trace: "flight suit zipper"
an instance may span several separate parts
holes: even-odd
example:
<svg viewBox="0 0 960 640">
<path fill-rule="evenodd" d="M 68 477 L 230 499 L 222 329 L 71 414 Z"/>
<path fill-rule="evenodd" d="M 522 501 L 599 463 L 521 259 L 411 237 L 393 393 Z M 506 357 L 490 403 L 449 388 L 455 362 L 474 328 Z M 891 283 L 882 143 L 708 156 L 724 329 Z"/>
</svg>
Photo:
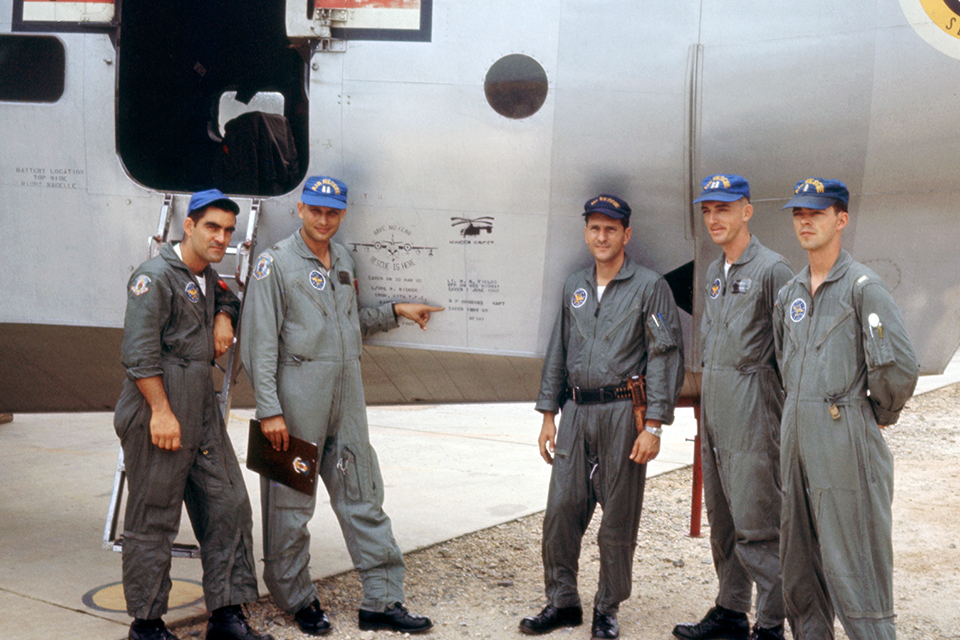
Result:
<svg viewBox="0 0 960 640">
<path fill-rule="evenodd" d="M 805 338 L 803 341 L 804 347 L 801 357 L 799 374 L 797 378 L 798 384 L 796 392 L 799 397 L 794 401 L 794 424 L 798 426 L 796 435 L 797 441 L 797 454 L 802 465 L 806 466 L 806 462 L 803 455 L 803 448 L 800 444 L 800 440 L 799 427 L 802 423 L 800 415 L 800 411 L 802 396 L 802 389 L 799 382 L 805 379 L 803 374 L 810 345 L 810 341 Z M 814 316 L 816 294 L 822 291 L 826 281 L 818 288 L 817 293 L 810 294 L 810 303 L 806 315 L 809 322 L 806 332 L 806 336 L 809 336 L 811 331 L 816 331 L 819 318 Z M 807 491 L 809 495 L 809 487 Z"/>
<path fill-rule="evenodd" d="M 593 363 L 594 357 L 595 347 L 598 341 L 598 332 L 600 328 L 600 324 L 599 315 L 601 307 L 601 302 L 598 296 L 597 305 L 594 314 L 594 320 L 590 340 L 590 348 L 587 363 L 587 385 L 594 386 L 599 384 L 594 376 L 595 372 Z M 607 296 L 611 295 L 611 286 L 615 280 L 611 280 L 608 284 L 605 289 L 604 295 Z M 594 290 L 596 294 L 598 290 L 594 282 Z"/>
<path fill-rule="evenodd" d="M 335 272 L 336 268 L 336 261 L 331 252 L 331 267 L 327 271 L 328 279 L 331 285 L 331 296 L 333 301 L 334 317 L 339 350 L 340 355 L 339 360 L 339 368 L 337 376 L 337 390 L 335 398 L 336 415 L 342 410 L 343 402 L 344 376 L 344 371 L 346 356 L 344 345 L 345 343 L 343 332 L 343 319 L 341 316 L 336 290 L 333 284 L 334 279 L 330 274 Z"/>
</svg>

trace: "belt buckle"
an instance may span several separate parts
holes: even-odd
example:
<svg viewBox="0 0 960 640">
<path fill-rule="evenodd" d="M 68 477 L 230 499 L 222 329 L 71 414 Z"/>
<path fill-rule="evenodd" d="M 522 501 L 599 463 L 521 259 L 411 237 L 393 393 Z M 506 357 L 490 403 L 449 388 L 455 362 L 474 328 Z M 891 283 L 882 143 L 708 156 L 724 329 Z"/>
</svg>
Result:
<svg viewBox="0 0 960 640">
<path fill-rule="evenodd" d="M 580 388 L 576 386 L 571 388 L 571 392 L 572 398 L 577 405 L 582 404 L 582 396 Z"/>
</svg>

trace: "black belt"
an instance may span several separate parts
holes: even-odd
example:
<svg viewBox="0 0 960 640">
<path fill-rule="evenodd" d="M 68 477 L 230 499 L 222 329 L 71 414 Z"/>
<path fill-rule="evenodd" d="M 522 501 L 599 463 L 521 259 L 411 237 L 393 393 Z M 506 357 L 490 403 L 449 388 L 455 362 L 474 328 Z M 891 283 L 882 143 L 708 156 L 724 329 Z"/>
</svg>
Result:
<svg viewBox="0 0 960 640">
<path fill-rule="evenodd" d="M 593 389 L 586 389 L 578 387 L 569 387 L 569 396 L 576 404 L 581 405 L 604 404 L 621 400 L 629 400 L 632 396 L 627 384 L 623 384 L 618 386 L 604 387 Z"/>
</svg>

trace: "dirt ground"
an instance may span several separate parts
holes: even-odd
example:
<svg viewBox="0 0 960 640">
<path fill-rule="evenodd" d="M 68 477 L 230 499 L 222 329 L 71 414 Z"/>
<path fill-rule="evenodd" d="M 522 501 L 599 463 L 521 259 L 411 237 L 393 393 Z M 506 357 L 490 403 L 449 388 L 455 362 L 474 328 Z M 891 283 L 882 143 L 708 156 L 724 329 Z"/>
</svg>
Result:
<svg viewBox="0 0 960 640">
<path fill-rule="evenodd" d="M 895 597 L 899 638 L 910 640 L 960 640 L 960 480 L 960 416 L 960 384 L 911 399 L 898 424 L 887 430 L 886 437 L 896 459 L 894 517 Z M 521 638 L 517 625 L 521 617 L 537 613 L 543 605 L 540 545 L 542 512 L 407 555 L 407 606 L 411 611 L 432 617 L 436 627 L 423 637 L 434 640 Z M 712 604 L 717 585 L 709 550 L 706 514 L 702 516 L 704 538 L 688 538 L 691 494 L 691 470 L 687 469 L 650 479 L 647 485 L 640 539 L 636 555 L 633 596 L 622 604 L 619 619 L 622 639 L 657 640 L 671 638 L 670 630 L 678 622 L 698 620 Z M 356 607 L 361 598 L 360 583 L 354 571 L 318 582 L 319 597 L 335 628 L 329 638 L 369 640 L 399 636 L 388 632 L 360 632 L 356 625 Z M 291 617 L 278 611 L 267 598 L 249 609 L 254 626 L 282 640 L 310 638 L 300 633 Z M 585 537 L 581 560 L 581 594 L 588 618 L 598 571 L 597 516 Z M 590 638 L 589 618 L 581 628 L 556 630 L 549 638 Z M 204 623 L 174 630 L 180 638 L 203 637 Z M 848 638 L 837 624 L 837 638 Z"/>
</svg>

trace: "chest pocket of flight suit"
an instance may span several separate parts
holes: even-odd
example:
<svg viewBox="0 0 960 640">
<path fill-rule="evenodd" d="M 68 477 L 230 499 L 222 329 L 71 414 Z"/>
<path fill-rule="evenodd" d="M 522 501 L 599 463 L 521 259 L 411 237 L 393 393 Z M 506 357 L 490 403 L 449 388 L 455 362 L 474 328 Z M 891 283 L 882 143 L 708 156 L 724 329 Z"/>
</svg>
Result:
<svg viewBox="0 0 960 640">
<path fill-rule="evenodd" d="M 205 360 L 213 358 L 213 352 L 208 350 L 212 345 L 212 337 L 207 336 L 205 301 L 197 288 L 198 301 L 194 302 L 190 300 L 184 289 L 183 283 L 173 279 L 171 286 L 176 288 L 172 300 L 172 305 L 169 319 L 163 333 L 163 340 L 171 355 L 190 360 Z"/>
<path fill-rule="evenodd" d="M 730 309 L 730 316 L 725 322 L 726 327 L 730 329 L 732 334 L 736 335 L 741 331 L 746 329 L 752 324 L 754 317 L 750 312 L 757 308 L 756 298 L 759 294 L 760 285 L 747 279 L 735 281 L 734 284 L 746 282 L 746 285 L 740 284 L 750 288 L 737 292 L 731 286 L 731 299 L 729 303 Z"/>
<path fill-rule="evenodd" d="M 826 391 L 830 393 L 839 393 L 845 391 L 855 381 L 857 374 L 857 357 L 835 357 L 839 354 L 847 354 L 850 350 L 856 348 L 858 327 L 853 307 L 847 307 L 817 339 L 814 345 L 817 362 L 823 364 L 820 375 L 825 384 Z"/>
<path fill-rule="evenodd" d="M 587 312 L 583 309 L 568 308 L 565 312 L 569 328 L 566 349 L 566 363 L 572 371 L 577 371 L 586 366 L 589 350 L 585 348 L 591 336 L 590 327 L 591 329 L 592 312 Z"/>
<path fill-rule="evenodd" d="M 320 297 L 320 292 L 315 290 L 301 279 L 298 279 L 295 284 L 294 288 L 303 296 L 311 302 L 312 304 L 321 314 L 325 318 L 330 314 Z"/>
<path fill-rule="evenodd" d="M 755 350 L 754 342 L 758 341 L 757 332 L 770 330 L 757 328 L 768 326 L 768 322 L 758 322 L 758 318 L 768 319 L 770 314 L 758 300 L 762 288 L 760 283 L 747 278 L 734 280 L 730 283 L 728 297 L 725 304 L 725 317 L 717 318 L 718 323 L 722 320 L 722 327 L 718 327 L 715 340 L 725 338 L 723 344 L 714 345 L 715 352 L 710 354 L 717 359 L 713 364 L 717 366 L 737 367 L 743 372 L 756 370 L 756 363 L 751 361 L 747 366 L 743 364 L 744 360 L 750 360 Z"/>
</svg>

